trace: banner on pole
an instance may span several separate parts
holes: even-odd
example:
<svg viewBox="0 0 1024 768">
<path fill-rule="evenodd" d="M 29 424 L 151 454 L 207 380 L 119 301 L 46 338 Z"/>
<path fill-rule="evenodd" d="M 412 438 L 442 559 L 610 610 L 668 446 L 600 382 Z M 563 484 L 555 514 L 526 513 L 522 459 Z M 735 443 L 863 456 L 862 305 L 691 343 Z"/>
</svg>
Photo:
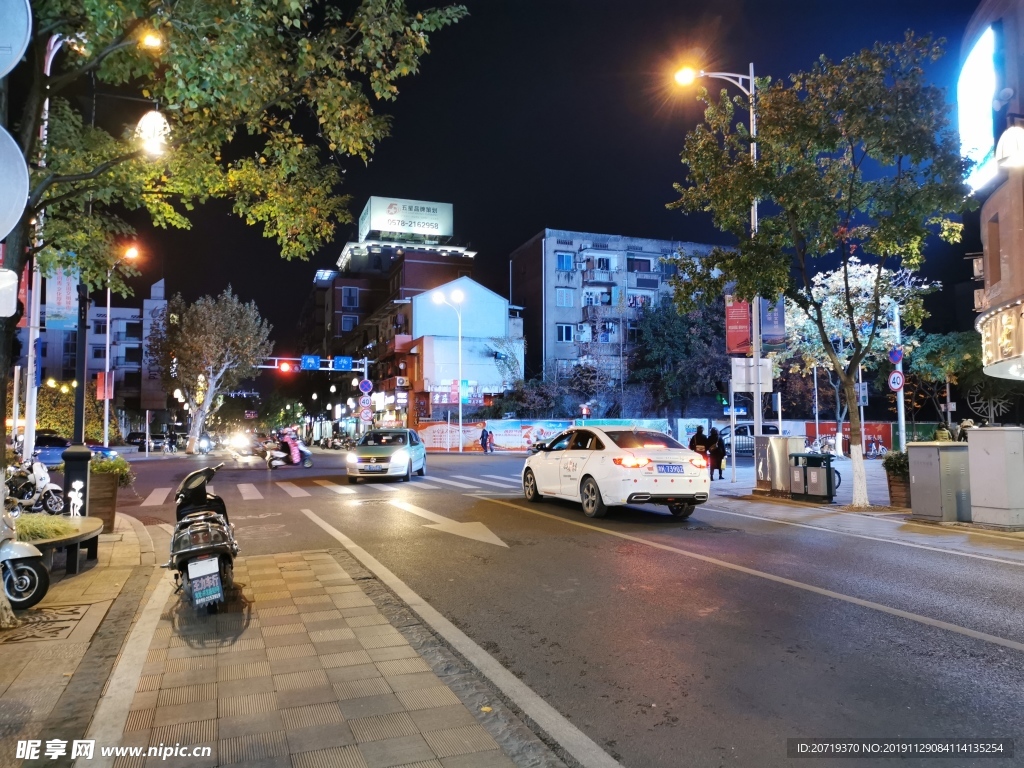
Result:
<svg viewBox="0 0 1024 768">
<path fill-rule="evenodd" d="M 47 330 L 77 331 L 78 319 L 78 270 L 57 269 L 52 277 L 46 278 L 45 326 Z"/>
<path fill-rule="evenodd" d="M 761 321 L 760 325 L 762 342 L 762 353 L 779 352 L 786 350 L 785 305 L 785 299 L 781 298 L 773 304 L 766 300 L 760 300 Z"/>
<path fill-rule="evenodd" d="M 726 354 L 749 354 L 752 349 L 752 340 L 750 306 L 748 302 L 737 299 L 730 294 L 725 295 Z"/>
<path fill-rule="evenodd" d="M 103 371 L 97 373 L 96 399 L 99 401 L 108 400 L 113 400 L 114 378 L 112 371 L 109 380 Z"/>
</svg>

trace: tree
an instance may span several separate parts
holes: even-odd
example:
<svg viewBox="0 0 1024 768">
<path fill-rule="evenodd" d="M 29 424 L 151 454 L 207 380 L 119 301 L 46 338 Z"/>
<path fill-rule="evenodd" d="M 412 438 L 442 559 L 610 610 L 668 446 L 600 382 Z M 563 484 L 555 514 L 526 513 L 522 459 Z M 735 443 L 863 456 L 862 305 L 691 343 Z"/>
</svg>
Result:
<svg viewBox="0 0 1024 768">
<path fill-rule="evenodd" d="M 812 325 L 850 403 L 854 401 L 857 368 L 875 348 L 885 306 L 881 294 L 886 265 L 917 269 L 924 260 L 925 242 L 935 234 L 952 243 L 960 238 L 960 226 L 948 217 L 969 204 L 969 191 L 963 181 L 968 164 L 960 158 L 958 138 L 949 121 L 950 108 L 941 89 L 925 82 L 924 66 L 941 55 L 941 44 L 909 33 L 901 43 L 880 44 L 835 63 L 823 57 L 809 71 L 791 75 L 789 85 L 758 80 L 755 106 L 758 127 L 756 163 L 750 156 L 751 136 L 734 118 L 736 106 L 746 109 L 745 99 L 730 100 L 724 92 L 716 102 L 701 92 L 707 106 L 704 122 L 687 135 L 681 159 L 688 169 L 688 183 L 675 185 L 681 197 L 669 206 L 690 212 L 710 211 L 718 228 L 736 238 L 733 248 L 715 248 L 704 258 L 681 259 L 675 284 L 677 302 L 685 309 L 722 293 L 726 282 L 736 281 L 735 295 L 744 298 L 785 296 Z M 814 275 L 823 265 L 838 269 L 843 278 L 838 295 L 844 342 L 850 346 L 844 358 L 835 351 L 822 297 L 815 292 Z M 853 409 L 850 415 L 854 506 L 868 506 L 859 414 Z M 856 307 L 857 289 L 849 283 L 854 259 L 874 270 L 864 316 Z M 751 233 L 749 212 L 752 200 L 762 201 L 758 229 Z"/>
<path fill-rule="evenodd" d="M 637 319 L 638 338 L 631 364 L 633 380 L 651 385 L 655 402 L 660 409 L 678 400 L 684 408 L 689 397 L 717 392 L 717 383 L 729 380 L 731 374 L 729 358 L 725 352 L 724 301 L 720 296 L 710 302 L 685 305 L 680 309 L 668 302 L 642 309 Z"/>
<path fill-rule="evenodd" d="M 236 214 L 277 242 L 284 258 L 304 258 L 331 241 L 336 225 L 351 222 L 346 197 L 338 194 L 341 156 L 357 157 L 365 162 L 389 131 L 390 119 L 375 112 L 373 102 L 394 100 L 400 78 L 417 73 L 432 33 L 462 18 L 466 9 L 456 5 L 419 12 L 410 11 L 403 0 L 363 0 L 345 4 L 314 0 L 121 0 L 109 4 L 83 0 L 33 0 L 34 33 L 29 50 L 13 81 L 25 86 L 17 101 L 16 140 L 32 171 L 28 208 L 6 242 L 5 266 L 20 274 L 27 257 L 35 253 L 45 271 L 61 265 L 77 268 L 90 289 L 104 285 L 119 241 L 133 233 L 122 212 L 145 210 L 157 226 L 189 227 L 188 212 L 210 199 L 231 199 Z M 85 92 L 93 78 L 97 84 L 155 100 L 170 123 L 168 151 L 157 160 L 148 159 L 132 132 L 75 109 L 72 98 Z M 8 377 L 15 321 L 0 320 L 0 377 Z M 49 77 L 42 71 L 49 41 L 66 41 Z M 50 97 L 47 147 L 39 146 L 45 98 Z M 126 293 L 121 273 L 113 273 L 113 290 Z M 148 44 L 162 37 L 159 50 Z"/>
<path fill-rule="evenodd" d="M 73 433 L 75 387 L 70 383 L 56 383 L 56 386 L 43 386 L 38 389 L 37 410 L 37 429 L 52 430 L 62 437 L 70 437 Z M 86 408 L 85 437 L 86 441 L 102 443 L 103 438 L 103 414 L 102 401 L 97 399 L 97 387 L 94 381 L 87 384 L 85 399 Z M 110 422 L 110 441 L 116 443 L 122 438 L 116 422 Z M 12 402 L 13 386 L 9 384 L 8 401 Z"/>
<path fill-rule="evenodd" d="M 961 332 L 957 333 L 925 335 L 910 357 L 909 369 L 923 386 L 921 388 L 932 401 L 941 420 L 940 398 L 945 394 L 947 386 L 958 384 L 961 380 L 979 376 L 983 367 L 980 335 L 975 332 Z M 947 412 L 945 420 L 951 424 L 951 414 Z"/>
<path fill-rule="evenodd" d="M 269 340 L 271 326 L 261 318 L 254 302 L 242 303 L 229 287 L 216 299 L 206 296 L 188 306 L 179 294 L 172 298 L 163 314 L 154 325 L 150 341 L 151 352 L 164 371 L 164 384 L 168 390 L 180 389 L 192 418 L 188 447 L 189 453 L 202 432 L 207 418 L 217 412 L 223 399 L 220 393 L 233 388 L 256 373 L 256 366 L 271 353 L 273 345 Z"/>
</svg>

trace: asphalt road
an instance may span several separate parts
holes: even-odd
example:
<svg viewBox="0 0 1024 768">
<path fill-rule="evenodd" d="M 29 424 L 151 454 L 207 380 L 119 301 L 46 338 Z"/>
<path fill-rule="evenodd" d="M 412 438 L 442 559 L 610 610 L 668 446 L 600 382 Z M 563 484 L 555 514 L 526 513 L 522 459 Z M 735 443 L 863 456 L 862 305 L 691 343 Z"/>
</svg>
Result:
<svg viewBox="0 0 1024 768">
<path fill-rule="evenodd" d="M 620 509 L 602 521 L 589 521 L 574 504 L 551 501 L 527 504 L 514 481 L 524 459 L 498 456 L 430 456 L 427 478 L 364 484 L 347 493 L 341 454 L 317 452 L 315 468 L 268 471 L 261 463 L 227 460 L 214 485 L 225 499 L 245 555 L 337 546 L 302 510 L 308 510 L 359 544 L 618 760 L 631 768 L 679 766 L 790 766 L 785 739 L 800 737 L 1012 737 L 1024 750 L 1024 650 L 1012 646 L 1024 643 L 1023 567 L 715 512 L 714 498 L 685 522 L 645 507 Z M 121 509 L 151 525 L 174 520 L 168 490 L 202 461 L 196 457 L 136 463 L 138 497 L 122 492 Z M 916 765 L 993 766 L 1019 764 L 1011 759 L 958 758 L 913 760 Z M 444 521 L 482 524 L 506 546 L 453 533 Z M 879 765 L 875 759 L 813 759 L 808 765 Z"/>
</svg>

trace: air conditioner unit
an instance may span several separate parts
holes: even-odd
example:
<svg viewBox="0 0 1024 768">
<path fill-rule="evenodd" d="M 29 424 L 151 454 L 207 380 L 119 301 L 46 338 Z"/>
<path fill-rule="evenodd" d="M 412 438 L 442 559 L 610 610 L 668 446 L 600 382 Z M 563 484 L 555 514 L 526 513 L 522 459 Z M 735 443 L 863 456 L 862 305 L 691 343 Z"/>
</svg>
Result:
<svg viewBox="0 0 1024 768">
<path fill-rule="evenodd" d="M 579 332 L 583 332 L 587 327 L 587 323 L 578 323 L 576 326 L 576 330 Z"/>
<path fill-rule="evenodd" d="M 977 257 L 972 260 L 973 268 L 973 278 L 979 280 L 984 279 L 984 257 Z"/>
</svg>

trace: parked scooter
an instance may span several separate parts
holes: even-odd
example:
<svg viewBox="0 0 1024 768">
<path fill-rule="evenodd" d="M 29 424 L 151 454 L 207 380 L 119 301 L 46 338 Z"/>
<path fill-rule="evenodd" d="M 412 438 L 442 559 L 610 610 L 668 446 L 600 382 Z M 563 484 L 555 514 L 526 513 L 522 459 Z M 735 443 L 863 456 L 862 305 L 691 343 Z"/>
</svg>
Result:
<svg viewBox="0 0 1024 768">
<path fill-rule="evenodd" d="M 313 467 L 312 453 L 302 440 L 294 439 L 290 446 L 284 442 L 280 443 L 277 449 L 268 449 L 266 456 L 267 469 L 273 469 L 287 465 L 300 465 L 307 468 Z"/>
<path fill-rule="evenodd" d="M 17 541 L 15 519 L 20 513 L 20 507 L 16 504 L 8 504 L 9 500 L 6 487 L 2 490 L 4 507 L 0 519 L 0 569 L 2 573 L 3 588 L 12 608 L 17 610 L 30 608 L 42 600 L 47 593 L 50 581 L 49 573 L 43 563 L 42 553 L 33 544 Z"/>
<path fill-rule="evenodd" d="M 20 467 L 9 468 L 6 485 L 12 498 L 16 500 L 22 511 L 45 511 L 50 514 L 63 514 L 65 503 L 62 488 L 51 481 L 47 468 L 44 464 L 38 461 L 23 463 Z"/>
<path fill-rule="evenodd" d="M 174 569 L 177 587 L 196 609 L 206 607 L 209 612 L 216 612 L 218 604 L 227 601 L 227 594 L 233 587 L 233 562 L 239 551 L 223 499 L 208 492 L 207 486 L 219 469 L 223 467 L 223 463 L 213 467 L 207 467 L 191 473 L 184 478 L 175 493 L 177 521 L 171 542 L 170 559 L 163 567 Z"/>
</svg>

